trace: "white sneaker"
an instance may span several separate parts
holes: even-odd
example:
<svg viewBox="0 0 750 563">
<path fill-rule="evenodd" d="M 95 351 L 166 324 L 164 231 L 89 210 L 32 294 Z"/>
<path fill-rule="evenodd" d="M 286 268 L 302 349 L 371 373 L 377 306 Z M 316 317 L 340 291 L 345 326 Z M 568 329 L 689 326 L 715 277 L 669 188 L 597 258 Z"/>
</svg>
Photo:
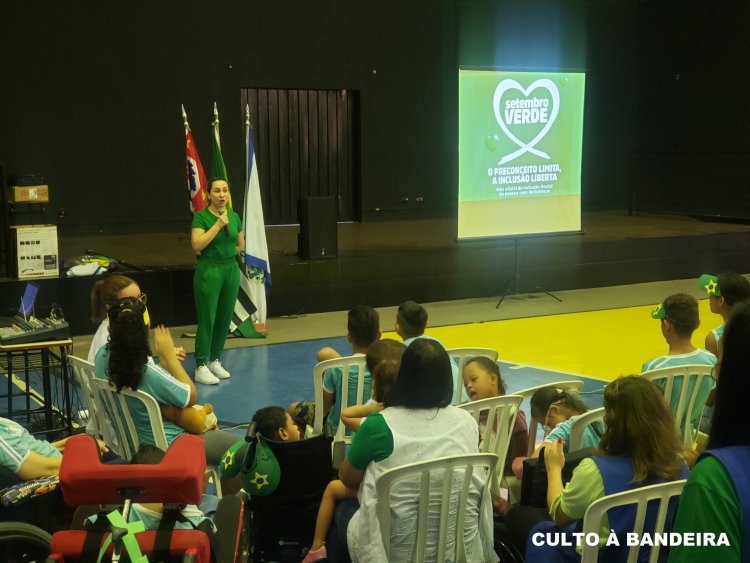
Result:
<svg viewBox="0 0 750 563">
<path fill-rule="evenodd" d="M 207 367 L 213 375 L 220 379 L 225 379 L 230 378 L 231 374 L 222 366 L 219 360 L 215 360 L 208 363 Z"/>
<path fill-rule="evenodd" d="M 206 365 L 203 365 L 196 368 L 195 373 L 195 382 L 198 383 L 210 385 L 219 383 L 219 379 L 215 376 L 214 376 Z"/>
</svg>

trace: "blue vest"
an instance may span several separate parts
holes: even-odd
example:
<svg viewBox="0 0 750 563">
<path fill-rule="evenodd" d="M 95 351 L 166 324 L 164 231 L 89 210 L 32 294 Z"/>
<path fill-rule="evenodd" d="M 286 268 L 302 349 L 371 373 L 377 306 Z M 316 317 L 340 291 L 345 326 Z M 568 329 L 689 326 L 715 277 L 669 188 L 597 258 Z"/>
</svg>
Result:
<svg viewBox="0 0 750 563">
<path fill-rule="evenodd" d="M 719 461 L 727 472 L 733 483 L 742 515 L 742 538 L 741 561 L 745 563 L 750 563 L 750 479 L 748 479 L 748 467 L 750 467 L 750 446 L 729 446 L 722 448 L 709 450 L 700 456 L 699 460 L 706 456 L 713 456 Z"/>
<path fill-rule="evenodd" d="M 568 536 L 571 544 L 575 545 L 573 533 L 582 531 L 582 521 L 575 522 L 564 528 L 557 527 L 553 522 L 547 521 L 536 525 L 529 535 L 526 552 L 526 562 L 553 562 L 558 563 L 580 561 L 574 547 L 548 546 L 533 546 L 531 539 L 533 533 L 562 532 Z M 638 484 L 632 483 L 633 475 L 632 462 L 630 458 L 593 456 L 592 458 L 601 473 L 606 496 L 662 482 L 662 479 L 648 479 Z M 614 530 L 618 537 L 620 546 L 600 547 L 598 561 L 619 563 L 627 561 L 629 549 L 626 540 L 626 534 L 633 531 L 636 513 L 636 506 L 615 507 L 607 512 L 610 529 Z M 648 506 L 644 523 L 644 531 L 653 531 L 657 514 L 657 502 L 651 502 Z M 650 555 L 650 546 L 642 546 L 639 551 L 638 562 L 647 562 Z M 670 502 L 666 522 L 671 525 L 677 505 L 676 498 Z M 687 478 L 688 470 L 684 464 L 680 479 Z"/>
<path fill-rule="evenodd" d="M 632 483 L 633 475 L 632 459 L 623 457 L 600 457 L 596 456 L 592 458 L 602 474 L 605 492 L 606 496 L 664 482 L 662 479 L 650 478 L 640 483 Z M 616 532 L 622 547 L 613 546 L 605 547 L 600 550 L 600 560 L 618 562 L 627 560 L 628 550 L 626 540 L 626 534 L 633 531 L 636 514 L 636 505 L 611 508 L 607 514 L 610 528 Z M 657 515 L 657 501 L 651 501 L 648 505 L 644 522 L 644 532 L 653 532 Z M 673 498 L 669 505 L 665 523 L 667 530 L 672 526 L 677 505 L 677 498 Z M 638 562 L 647 562 L 650 555 L 650 546 L 642 546 L 639 551 Z M 683 465 L 682 472 L 678 479 L 686 479 L 689 472 L 687 467 Z"/>
</svg>

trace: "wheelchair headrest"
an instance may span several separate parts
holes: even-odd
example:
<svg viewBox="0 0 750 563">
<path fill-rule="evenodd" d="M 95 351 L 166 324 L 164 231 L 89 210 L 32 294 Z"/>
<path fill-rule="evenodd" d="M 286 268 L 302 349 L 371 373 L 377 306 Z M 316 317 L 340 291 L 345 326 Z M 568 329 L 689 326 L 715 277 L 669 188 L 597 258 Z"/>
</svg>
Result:
<svg viewBox="0 0 750 563">
<path fill-rule="evenodd" d="M 206 464 L 204 441 L 195 435 L 181 435 L 171 444 L 160 464 L 101 464 L 98 445 L 91 436 L 74 436 L 66 442 L 60 473 L 61 486 L 65 502 L 71 506 L 86 504 L 117 504 L 128 498 L 138 502 L 150 502 L 196 504 L 200 501 Z"/>
<path fill-rule="evenodd" d="M 257 431 L 257 422 L 253 421 L 248 425 L 247 433 L 246 431 L 245 441 L 249 443 L 254 441 L 256 437 Z"/>
</svg>

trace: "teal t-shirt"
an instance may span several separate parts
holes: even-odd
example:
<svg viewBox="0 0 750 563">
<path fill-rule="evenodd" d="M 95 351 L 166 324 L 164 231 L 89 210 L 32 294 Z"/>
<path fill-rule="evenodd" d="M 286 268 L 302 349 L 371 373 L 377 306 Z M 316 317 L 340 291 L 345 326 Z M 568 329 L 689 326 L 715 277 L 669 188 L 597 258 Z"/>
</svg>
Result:
<svg viewBox="0 0 750 563">
<path fill-rule="evenodd" d="M 150 361 L 146 364 L 138 389 L 152 396 L 158 404 L 182 407 L 187 407 L 190 397 L 190 389 L 188 385 L 177 380 L 169 372 Z M 140 441 L 147 444 L 155 445 L 155 441 L 152 433 L 147 411 L 141 402 L 135 398 L 127 397 L 126 402 L 133 418 Z M 109 363 L 109 345 L 105 345 L 98 351 L 95 363 L 95 378 L 107 380 L 107 370 Z M 177 436 L 184 434 L 185 430 L 168 420 L 163 420 L 163 424 L 167 443 L 171 444 Z"/>
<path fill-rule="evenodd" d="M 200 256 L 207 259 L 221 261 L 234 258 L 237 254 L 237 250 L 236 245 L 239 234 L 242 230 L 242 222 L 238 214 L 231 210 L 226 210 L 229 217 L 228 232 L 228 236 L 222 229 L 208 245 L 201 251 Z M 193 217 L 192 228 L 197 228 L 206 231 L 212 228 L 219 218 L 207 210 L 209 209 L 204 209 L 195 213 Z"/>
<path fill-rule="evenodd" d="M 21 425 L 9 419 L 0 417 L 0 465 L 16 473 L 31 451 L 43 456 L 51 458 L 60 457 L 62 453 L 48 442 L 36 439 Z"/>
<path fill-rule="evenodd" d="M 574 416 L 569 419 L 562 422 L 555 426 L 549 434 L 544 439 L 544 443 L 552 443 L 556 442 L 558 438 L 562 439 L 564 453 L 568 453 L 569 449 L 570 429 L 573 423 L 578 417 Z M 604 431 L 600 421 L 597 421 L 586 427 L 583 434 L 582 441 L 582 448 L 598 447 Z"/>
<path fill-rule="evenodd" d="M 323 388 L 326 392 L 336 395 L 328 416 L 334 435 L 337 430 L 340 423 L 341 413 L 342 408 L 341 403 L 341 389 L 343 376 L 343 372 L 341 368 L 329 368 L 324 371 L 323 376 Z M 356 398 L 358 379 L 358 370 L 357 366 L 350 366 L 348 376 L 347 399 L 347 407 L 358 403 Z M 365 365 L 363 377 L 363 395 L 362 400 L 358 402 L 363 405 L 371 396 L 371 374 Z"/>
<path fill-rule="evenodd" d="M 688 365 L 695 365 L 714 366 L 718 360 L 712 353 L 702 349 L 697 349 L 690 353 L 660 356 L 643 364 L 642 373 L 658 369 L 663 369 Z M 700 391 L 698 395 L 690 418 L 693 429 L 697 425 L 702 413 L 709 394 L 715 383 L 712 378 L 706 378 L 702 381 Z M 682 384 L 681 377 L 674 380 L 670 405 L 671 412 L 676 413 Z M 657 380 L 654 383 L 664 390 L 666 386 L 666 382 Z M 685 397 L 689 396 L 693 391 L 693 383 L 690 383 Z"/>
</svg>

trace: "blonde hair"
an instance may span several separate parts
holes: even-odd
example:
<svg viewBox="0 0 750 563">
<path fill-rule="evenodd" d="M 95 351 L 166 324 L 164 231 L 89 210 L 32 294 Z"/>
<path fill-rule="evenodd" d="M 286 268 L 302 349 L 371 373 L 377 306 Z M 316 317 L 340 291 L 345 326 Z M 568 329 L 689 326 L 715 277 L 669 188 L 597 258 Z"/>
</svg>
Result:
<svg viewBox="0 0 750 563">
<path fill-rule="evenodd" d="M 97 281 L 92 288 L 90 296 L 91 300 L 91 320 L 95 323 L 101 323 L 107 316 L 107 306 L 111 306 L 118 302 L 118 294 L 123 290 L 129 286 L 137 282 L 123 275 L 115 274 L 104 278 Z"/>
</svg>

